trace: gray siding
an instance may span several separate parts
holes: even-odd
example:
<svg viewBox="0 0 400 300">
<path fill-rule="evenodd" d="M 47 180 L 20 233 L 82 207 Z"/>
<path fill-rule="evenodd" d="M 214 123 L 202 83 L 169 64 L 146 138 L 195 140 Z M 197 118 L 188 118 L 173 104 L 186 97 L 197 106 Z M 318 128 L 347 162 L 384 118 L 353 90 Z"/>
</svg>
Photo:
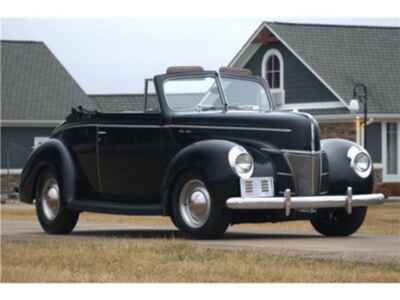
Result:
<svg viewBox="0 0 400 300">
<path fill-rule="evenodd" d="M 373 123 L 367 127 L 367 143 L 366 147 L 371 156 L 374 163 L 381 163 L 382 161 L 382 144 L 381 127 L 381 123 Z"/>
<path fill-rule="evenodd" d="M 280 51 L 283 57 L 284 71 L 284 86 L 286 97 L 286 103 L 289 104 L 307 102 L 339 101 L 306 67 L 282 44 L 278 42 L 261 46 L 244 67 L 252 70 L 253 74 L 261 76 L 262 59 L 268 50 L 274 48 Z"/>
<path fill-rule="evenodd" d="M 14 169 L 19 169 L 23 167 L 28 157 L 32 150 L 34 143 L 34 137 L 49 137 L 53 129 L 54 128 L 45 128 L 33 127 L 29 128 L 25 127 L 1 127 L 1 169 L 9 168 Z"/>
</svg>

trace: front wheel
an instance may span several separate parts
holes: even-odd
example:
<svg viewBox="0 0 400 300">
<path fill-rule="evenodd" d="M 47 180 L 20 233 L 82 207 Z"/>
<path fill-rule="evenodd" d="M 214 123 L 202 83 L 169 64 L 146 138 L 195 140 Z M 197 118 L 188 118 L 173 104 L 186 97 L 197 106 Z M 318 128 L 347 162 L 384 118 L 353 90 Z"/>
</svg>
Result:
<svg viewBox="0 0 400 300">
<path fill-rule="evenodd" d="M 79 214 L 68 209 L 62 200 L 59 179 L 56 171 L 53 167 L 49 167 L 42 171 L 38 179 L 36 190 L 36 209 L 39 222 L 44 231 L 50 234 L 67 234 L 71 232 L 77 223 Z"/>
<path fill-rule="evenodd" d="M 363 223 L 366 216 L 367 211 L 367 207 L 356 207 L 352 209 L 352 213 L 348 214 L 345 209 L 324 209 L 318 210 L 316 216 L 311 219 L 311 223 L 315 230 L 322 234 L 326 236 L 348 236 L 356 232 L 360 228 Z"/>
<path fill-rule="evenodd" d="M 225 211 L 223 203 L 214 197 L 199 174 L 188 172 L 179 177 L 174 187 L 172 195 L 172 212 L 171 217 L 174 224 L 184 233 L 195 238 L 217 238 L 222 236 L 226 230 L 229 224 L 228 218 Z"/>
</svg>

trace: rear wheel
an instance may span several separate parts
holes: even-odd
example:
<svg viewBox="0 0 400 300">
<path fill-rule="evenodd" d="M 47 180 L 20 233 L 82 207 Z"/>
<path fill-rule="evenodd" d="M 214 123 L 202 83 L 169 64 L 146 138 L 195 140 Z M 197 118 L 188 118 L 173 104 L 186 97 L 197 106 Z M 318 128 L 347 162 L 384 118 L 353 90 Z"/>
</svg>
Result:
<svg viewBox="0 0 400 300">
<path fill-rule="evenodd" d="M 36 189 L 36 209 L 39 222 L 44 231 L 51 234 L 67 234 L 71 232 L 75 226 L 78 220 L 79 214 L 68 209 L 62 200 L 61 187 L 56 171 L 53 167 L 49 167 L 41 172 L 38 179 Z"/>
<path fill-rule="evenodd" d="M 367 211 L 367 207 L 356 207 L 352 209 L 352 213 L 348 214 L 345 209 L 322 209 L 318 211 L 316 216 L 312 220 L 311 218 L 311 223 L 315 230 L 322 234 L 326 236 L 348 236 L 356 232 L 362 225 L 366 215 Z"/>
<path fill-rule="evenodd" d="M 172 195 L 172 210 L 171 217 L 174 224 L 183 232 L 191 237 L 198 238 L 217 238 L 222 236 L 226 230 L 229 224 L 223 205 L 218 199 L 213 198 L 212 192 L 207 187 L 201 176 L 196 173 L 188 172 L 179 177 L 175 185 Z"/>
</svg>

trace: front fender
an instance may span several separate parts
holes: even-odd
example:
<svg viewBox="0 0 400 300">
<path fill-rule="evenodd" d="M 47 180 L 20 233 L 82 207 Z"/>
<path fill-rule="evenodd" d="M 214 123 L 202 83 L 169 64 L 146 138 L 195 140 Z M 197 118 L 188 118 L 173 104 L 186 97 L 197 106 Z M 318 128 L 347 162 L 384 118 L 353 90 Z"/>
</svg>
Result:
<svg viewBox="0 0 400 300">
<path fill-rule="evenodd" d="M 74 198 L 75 194 L 75 187 L 76 175 L 74 162 L 69 151 L 63 142 L 57 139 L 51 138 L 32 152 L 27 161 L 21 175 L 21 180 L 19 188 L 21 201 L 27 203 L 32 203 L 35 196 L 35 188 L 37 179 L 42 169 L 47 166 L 52 165 L 57 169 L 59 177 L 63 179 L 60 184 L 62 185 L 62 200 L 69 204 Z"/>
<path fill-rule="evenodd" d="M 168 214 L 168 205 L 174 182 L 181 173 L 187 170 L 197 170 L 205 179 L 207 184 L 212 184 L 216 182 L 225 182 L 232 183 L 231 189 L 235 189 L 234 182 L 237 181 L 237 177 L 231 168 L 228 161 L 228 154 L 230 149 L 237 144 L 229 141 L 221 140 L 207 140 L 194 143 L 180 150 L 168 164 L 162 185 L 161 196 L 164 214 Z"/>
<path fill-rule="evenodd" d="M 321 148 L 327 155 L 329 170 L 329 194 L 345 194 L 348 186 L 352 186 L 354 194 L 367 194 L 372 192 L 374 183 L 373 174 L 373 170 L 370 175 L 370 176 L 364 179 L 359 177 L 350 166 L 350 160 L 347 156 L 348 150 L 353 146 L 361 147 L 359 145 L 351 141 L 342 139 L 323 139 L 321 142 Z"/>
<path fill-rule="evenodd" d="M 168 214 L 170 197 L 175 180 L 181 173 L 187 170 L 195 170 L 201 174 L 209 187 L 219 199 L 225 200 L 230 197 L 240 195 L 240 189 L 239 178 L 229 165 L 228 154 L 231 148 L 240 144 L 231 141 L 223 140 L 204 140 L 192 144 L 184 148 L 176 154 L 169 164 L 163 182 L 161 192 L 161 196 L 164 214 Z M 270 158 L 265 156 L 254 148 L 247 145 L 243 145 L 253 157 L 255 165 L 253 176 L 274 176 L 274 169 Z"/>
</svg>

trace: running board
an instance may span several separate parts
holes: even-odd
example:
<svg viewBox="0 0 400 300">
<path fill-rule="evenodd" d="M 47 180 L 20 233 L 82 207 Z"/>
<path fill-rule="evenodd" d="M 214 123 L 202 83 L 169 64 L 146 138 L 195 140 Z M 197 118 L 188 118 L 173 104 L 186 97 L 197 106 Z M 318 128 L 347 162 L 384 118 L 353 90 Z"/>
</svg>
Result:
<svg viewBox="0 0 400 300">
<path fill-rule="evenodd" d="M 77 200 L 72 202 L 67 206 L 72 210 L 78 211 L 82 212 L 83 211 L 99 213 L 120 214 L 125 215 L 162 215 L 162 209 L 161 205 L 157 204 L 151 205 L 123 204 L 119 203 L 99 201 L 87 200 Z"/>
</svg>

